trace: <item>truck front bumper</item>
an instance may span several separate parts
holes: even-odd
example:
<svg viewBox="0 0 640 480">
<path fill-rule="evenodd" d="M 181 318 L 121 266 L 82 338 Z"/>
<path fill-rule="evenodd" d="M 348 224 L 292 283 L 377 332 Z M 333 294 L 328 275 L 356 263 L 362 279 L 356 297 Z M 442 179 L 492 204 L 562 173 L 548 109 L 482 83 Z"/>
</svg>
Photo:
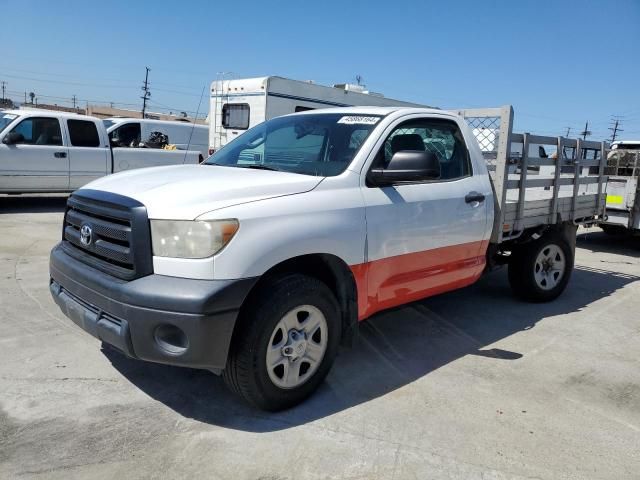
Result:
<svg viewBox="0 0 640 480">
<path fill-rule="evenodd" d="M 66 254 L 60 244 L 52 250 L 50 257 L 50 291 L 55 301 L 68 318 L 93 336 L 115 347 L 130 357 L 153 362 L 213 370 L 219 370 L 225 367 L 233 330 L 239 310 L 256 279 L 226 280 L 200 280 L 176 278 L 152 274 L 132 281 L 124 281 L 99 271 Z"/>
</svg>

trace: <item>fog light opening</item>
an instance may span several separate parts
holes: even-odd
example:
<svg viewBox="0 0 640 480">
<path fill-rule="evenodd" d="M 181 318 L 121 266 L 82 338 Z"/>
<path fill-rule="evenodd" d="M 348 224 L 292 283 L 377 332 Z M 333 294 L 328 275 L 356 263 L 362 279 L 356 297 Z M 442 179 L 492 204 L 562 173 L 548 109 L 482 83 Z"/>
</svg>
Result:
<svg viewBox="0 0 640 480">
<path fill-rule="evenodd" d="M 189 345 L 188 339 L 185 333 L 179 328 L 173 325 L 167 324 L 163 324 L 156 327 L 154 334 L 155 340 L 159 347 L 169 353 L 176 355 L 184 353 L 187 349 Z"/>
</svg>

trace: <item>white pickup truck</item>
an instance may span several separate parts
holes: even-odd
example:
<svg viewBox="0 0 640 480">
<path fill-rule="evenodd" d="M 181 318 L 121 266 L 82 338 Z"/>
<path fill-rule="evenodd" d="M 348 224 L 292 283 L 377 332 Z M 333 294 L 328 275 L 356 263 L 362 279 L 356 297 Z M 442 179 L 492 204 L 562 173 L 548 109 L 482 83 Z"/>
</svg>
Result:
<svg viewBox="0 0 640 480">
<path fill-rule="evenodd" d="M 7 110 L 0 112 L 0 192 L 13 194 L 39 192 L 43 193 L 72 191 L 97 178 L 120 171 L 151 166 L 199 163 L 203 156 L 197 151 L 174 151 L 140 148 L 111 148 L 108 133 L 101 119 L 83 115 L 34 109 L 30 110 Z"/>
<path fill-rule="evenodd" d="M 606 148 L 593 142 L 511 133 L 512 107 L 452 112 L 430 109 L 394 107 L 352 107 L 312 111 L 276 118 L 256 126 L 222 148 L 201 165 L 167 167 L 127 172 L 103 178 L 75 192 L 68 200 L 61 242 L 52 250 L 50 262 L 50 292 L 64 313 L 83 329 L 132 358 L 222 372 L 225 382 L 244 399 L 263 409 L 276 410 L 292 406 L 311 394 L 325 378 L 341 344 L 350 344 L 360 322 L 383 310 L 472 284 L 488 269 L 508 263 L 510 282 L 517 296 L 536 302 L 553 300 L 564 290 L 572 272 L 577 224 L 594 222 L 604 213 L 604 157 L 588 161 L 597 166 L 595 176 L 581 162 L 583 148 Z M 560 160 L 531 154 L 542 145 L 558 149 Z M 535 171 L 536 166 L 554 167 L 546 178 Z M 573 172 L 560 172 L 572 156 Z"/>
</svg>

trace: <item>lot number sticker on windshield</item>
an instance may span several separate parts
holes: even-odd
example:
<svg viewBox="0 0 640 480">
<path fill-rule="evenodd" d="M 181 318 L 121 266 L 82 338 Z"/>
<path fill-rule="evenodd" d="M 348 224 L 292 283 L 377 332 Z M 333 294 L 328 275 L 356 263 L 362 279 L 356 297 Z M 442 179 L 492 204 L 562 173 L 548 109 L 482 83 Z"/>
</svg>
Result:
<svg viewBox="0 0 640 480">
<path fill-rule="evenodd" d="M 337 123 L 342 124 L 349 124 L 353 125 L 354 124 L 375 125 L 380 119 L 379 117 L 365 116 L 344 116 L 339 119 Z"/>
</svg>

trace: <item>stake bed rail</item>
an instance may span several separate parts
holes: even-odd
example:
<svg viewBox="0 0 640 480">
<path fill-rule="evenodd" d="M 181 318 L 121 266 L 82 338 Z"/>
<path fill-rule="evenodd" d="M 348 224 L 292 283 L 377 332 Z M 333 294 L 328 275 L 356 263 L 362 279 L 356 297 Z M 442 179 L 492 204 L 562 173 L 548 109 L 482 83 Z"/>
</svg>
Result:
<svg viewBox="0 0 640 480">
<path fill-rule="evenodd" d="M 601 142 L 527 134 L 513 133 L 513 109 L 510 105 L 497 108 L 465 109 L 455 111 L 467 121 L 480 146 L 487 164 L 496 194 L 494 227 L 491 242 L 500 243 L 519 237 L 527 229 L 570 221 L 575 224 L 596 223 L 603 218 L 606 199 L 606 178 L 605 174 L 607 143 Z"/>
</svg>

